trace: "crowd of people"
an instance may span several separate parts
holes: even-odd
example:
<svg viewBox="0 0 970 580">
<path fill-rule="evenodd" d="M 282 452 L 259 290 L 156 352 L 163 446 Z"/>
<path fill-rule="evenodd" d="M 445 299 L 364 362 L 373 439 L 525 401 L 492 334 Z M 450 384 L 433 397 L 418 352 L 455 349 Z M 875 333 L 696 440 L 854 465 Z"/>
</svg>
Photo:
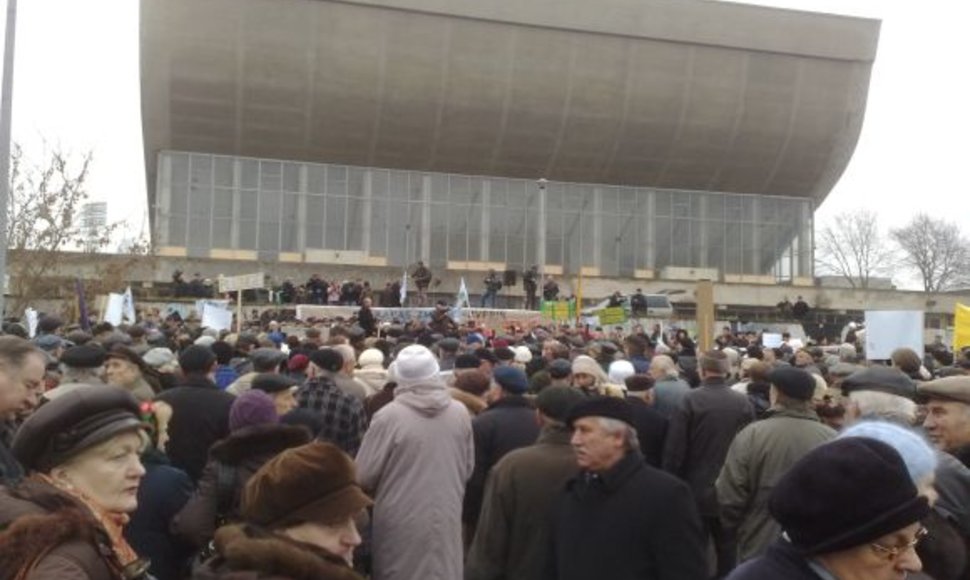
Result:
<svg viewBox="0 0 970 580">
<path fill-rule="evenodd" d="M 315 322 L 289 329 L 271 320 L 231 333 L 172 318 L 116 327 L 103 323 L 87 331 L 51 316 L 42 317 L 32 340 L 19 324 L 5 324 L 0 348 L 0 578 L 33 579 L 296 579 L 587 580 L 592 578 L 677 580 L 969 578 L 970 569 L 970 355 L 935 346 L 922 353 L 898 348 L 890 361 L 868 362 L 853 334 L 835 346 L 803 346 L 787 337 L 778 348 L 764 347 L 761 334 L 722 331 L 711 350 L 701 350 L 688 332 L 636 328 L 626 335 L 548 324 L 491 328 L 453 322 L 444 307 L 429 323 L 392 324 L 376 334 L 364 320 Z"/>
</svg>

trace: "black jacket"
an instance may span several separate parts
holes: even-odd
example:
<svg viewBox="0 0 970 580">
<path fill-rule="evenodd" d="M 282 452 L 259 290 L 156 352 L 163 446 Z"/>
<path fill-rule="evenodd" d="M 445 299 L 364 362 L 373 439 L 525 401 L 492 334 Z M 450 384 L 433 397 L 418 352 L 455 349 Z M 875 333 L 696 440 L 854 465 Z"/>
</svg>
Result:
<svg viewBox="0 0 970 580">
<path fill-rule="evenodd" d="M 659 469 L 661 466 L 668 425 L 667 418 L 650 407 L 639 397 L 627 397 L 626 399 L 633 409 L 635 426 L 637 431 L 641 452 L 647 464 Z"/>
<path fill-rule="evenodd" d="M 194 482 L 198 480 L 206 463 L 208 451 L 212 444 L 229 435 L 228 421 L 230 408 L 234 400 L 234 396 L 221 390 L 205 376 L 189 375 L 183 381 L 180 386 L 162 393 L 156 398 L 170 405 L 174 409 L 169 427 L 169 439 L 166 449 L 172 465 L 186 472 Z"/>
<path fill-rule="evenodd" d="M 473 419 L 472 423 L 475 449 L 475 464 L 473 472 L 467 484 L 463 513 L 463 521 L 472 526 L 476 526 L 481 506 L 487 476 L 492 467 L 505 455 L 512 450 L 532 445 L 536 442 L 540 431 L 534 409 L 526 398 L 520 395 L 507 395 L 494 403 Z"/>
<path fill-rule="evenodd" d="M 706 580 L 708 576 L 704 534 L 690 491 L 685 484 L 670 475 L 646 465 L 639 453 L 631 452 L 601 476 L 582 472 L 568 482 L 553 513 L 552 543 L 545 576 L 545 580 L 588 580 L 592 578 L 615 580 Z"/>
<path fill-rule="evenodd" d="M 786 539 L 778 539 L 769 547 L 763 556 L 748 561 L 737 568 L 728 576 L 726 580 L 771 580 L 775 579 L 794 580 L 819 580 L 820 576 L 813 571 L 804 557 L 800 555 Z"/>
<path fill-rule="evenodd" d="M 158 450 L 152 449 L 142 455 L 142 462 L 146 470 L 138 489 L 138 506 L 124 530 L 124 536 L 137 554 L 151 562 L 150 572 L 159 580 L 179 580 L 185 576 L 188 562 L 194 551 L 192 546 L 176 538 L 169 528 L 174 515 L 181 509 L 191 494 L 193 485 L 186 473 L 171 466 L 166 456 Z"/>
<path fill-rule="evenodd" d="M 754 409 L 746 396 L 730 389 L 723 381 L 707 380 L 702 386 L 687 393 L 679 407 L 671 414 L 665 446 L 663 464 L 663 469 L 686 481 L 695 495 L 701 515 L 715 518 L 718 514 L 715 484 L 735 435 L 754 418 Z"/>
<path fill-rule="evenodd" d="M 10 448 L 13 434 L 11 427 L 5 424 L 0 424 L 0 485 L 10 486 L 18 482 L 23 477 L 24 473 L 22 468 L 19 463 L 14 457 Z"/>
</svg>

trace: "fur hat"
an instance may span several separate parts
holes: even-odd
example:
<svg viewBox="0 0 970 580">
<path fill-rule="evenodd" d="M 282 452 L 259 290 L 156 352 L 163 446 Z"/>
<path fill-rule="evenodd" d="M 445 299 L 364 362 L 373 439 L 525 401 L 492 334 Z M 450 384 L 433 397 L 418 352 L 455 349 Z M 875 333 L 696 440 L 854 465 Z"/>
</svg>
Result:
<svg viewBox="0 0 970 580">
<path fill-rule="evenodd" d="M 337 523 L 356 514 L 373 503 L 358 485 L 353 460 L 333 444 L 316 441 L 286 450 L 264 464 L 249 480 L 242 493 L 241 513 L 246 522 L 277 529 L 297 525 L 304 522 L 314 522 L 326 524 Z"/>
<path fill-rule="evenodd" d="M 586 417 L 604 417 L 619 420 L 635 428 L 635 419 L 632 407 L 626 400 L 614 397 L 591 397 L 572 406 L 568 414 L 566 421 L 571 428 L 576 420 Z"/>
<path fill-rule="evenodd" d="M 919 495 L 900 454 L 886 443 L 865 437 L 846 437 L 821 445 L 808 453 L 781 478 L 772 492 L 769 502 L 769 512 L 781 526 L 796 549 L 807 556 L 837 552 L 865 544 L 923 519 L 931 511 L 927 499 Z"/>
<path fill-rule="evenodd" d="M 433 354 L 425 346 L 413 345 L 405 348 L 399 352 L 395 361 L 395 370 L 394 375 L 400 388 L 427 382 L 438 381 L 440 369 L 437 361 Z"/>
<path fill-rule="evenodd" d="M 230 408 L 229 419 L 229 431 L 235 431 L 250 426 L 277 423 L 279 419 L 276 410 L 273 398 L 263 390 L 253 388 L 243 393 L 234 400 Z"/>
</svg>

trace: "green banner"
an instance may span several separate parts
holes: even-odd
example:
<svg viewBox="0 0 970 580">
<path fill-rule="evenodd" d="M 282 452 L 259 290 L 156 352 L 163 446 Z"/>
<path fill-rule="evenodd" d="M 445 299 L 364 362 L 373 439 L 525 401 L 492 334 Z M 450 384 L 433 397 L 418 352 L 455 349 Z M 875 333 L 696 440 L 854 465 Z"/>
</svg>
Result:
<svg viewBox="0 0 970 580">
<path fill-rule="evenodd" d="M 559 322 L 573 321 L 576 317 L 575 304 L 573 301 L 543 301 L 541 307 L 541 311 L 543 318 Z"/>
<path fill-rule="evenodd" d="M 617 325 L 622 324 L 627 321 L 626 313 L 622 307 L 613 307 L 611 308 L 605 308 L 595 312 L 594 315 L 598 316 L 601 326 Z"/>
</svg>

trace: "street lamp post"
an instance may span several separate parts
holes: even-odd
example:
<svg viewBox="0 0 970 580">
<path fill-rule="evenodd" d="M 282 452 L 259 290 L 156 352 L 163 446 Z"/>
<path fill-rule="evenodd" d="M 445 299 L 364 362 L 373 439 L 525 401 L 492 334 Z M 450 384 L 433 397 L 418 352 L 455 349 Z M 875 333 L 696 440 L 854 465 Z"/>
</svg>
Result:
<svg viewBox="0 0 970 580">
<path fill-rule="evenodd" d="M 8 209 L 10 190 L 10 170 L 14 58 L 16 25 L 17 0 L 8 0 L 7 6 L 2 87 L 2 98 L 0 98 L 0 317 L 5 313 L 5 301 L 7 272 L 8 222 Z"/>
</svg>

